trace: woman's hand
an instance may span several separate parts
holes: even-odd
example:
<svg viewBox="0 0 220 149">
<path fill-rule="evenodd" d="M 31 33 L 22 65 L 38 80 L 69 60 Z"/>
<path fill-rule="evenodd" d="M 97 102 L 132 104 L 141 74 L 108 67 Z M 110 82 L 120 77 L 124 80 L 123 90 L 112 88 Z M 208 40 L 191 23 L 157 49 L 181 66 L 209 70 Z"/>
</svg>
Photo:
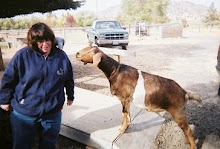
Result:
<svg viewBox="0 0 220 149">
<path fill-rule="evenodd" d="M 8 111 L 11 109 L 11 105 L 9 104 L 4 104 L 6 105 L 2 105 L 0 106 L 3 110 Z"/>
<path fill-rule="evenodd" d="M 71 100 L 67 100 L 67 106 L 68 106 L 72 105 L 73 101 Z"/>
</svg>

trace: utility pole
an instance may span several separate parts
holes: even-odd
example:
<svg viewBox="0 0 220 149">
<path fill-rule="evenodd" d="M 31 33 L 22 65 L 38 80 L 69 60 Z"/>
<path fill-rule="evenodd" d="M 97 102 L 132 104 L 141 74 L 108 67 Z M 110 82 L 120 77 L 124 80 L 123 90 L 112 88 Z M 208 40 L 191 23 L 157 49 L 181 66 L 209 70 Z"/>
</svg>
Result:
<svg viewBox="0 0 220 149">
<path fill-rule="evenodd" d="M 96 20 L 98 18 L 97 15 L 97 11 L 98 5 L 97 0 L 96 1 L 96 5 L 95 12 Z"/>
</svg>

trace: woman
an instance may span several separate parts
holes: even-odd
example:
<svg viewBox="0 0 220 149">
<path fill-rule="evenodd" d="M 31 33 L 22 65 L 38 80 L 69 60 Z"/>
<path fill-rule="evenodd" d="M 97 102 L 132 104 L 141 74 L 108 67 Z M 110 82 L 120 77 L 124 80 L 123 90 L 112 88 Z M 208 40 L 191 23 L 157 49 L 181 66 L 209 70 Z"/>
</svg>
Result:
<svg viewBox="0 0 220 149">
<path fill-rule="evenodd" d="M 59 135 L 61 120 L 61 112 L 65 99 L 65 91 L 67 96 L 67 105 L 71 105 L 74 99 L 74 87 L 73 72 L 71 63 L 64 51 L 57 48 L 56 45 L 56 40 L 53 32 L 45 23 L 35 23 L 29 30 L 27 36 L 27 46 L 19 50 L 12 58 L 6 69 L 1 82 L 0 95 L 0 102 L 1 108 L 7 111 L 11 108 L 12 110 L 10 118 L 11 122 L 13 137 L 13 149 L 31 149 L 37 132 L 40 130 L 40 142 L 39 147 L 42 149 L 54 149 Z"/>
</svg>

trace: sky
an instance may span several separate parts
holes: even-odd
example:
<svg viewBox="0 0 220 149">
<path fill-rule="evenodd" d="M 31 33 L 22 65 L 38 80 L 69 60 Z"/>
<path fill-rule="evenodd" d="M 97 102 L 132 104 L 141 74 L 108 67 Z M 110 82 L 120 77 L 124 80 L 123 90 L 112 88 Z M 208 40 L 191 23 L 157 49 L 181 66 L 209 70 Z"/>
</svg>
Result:
<svg viewBox="0 0 220 149">
<path fill-rule="evenodd" d="M 105 10 L 110 7 L 112 6 L 119 5 L 121 4 L 122 0 L 86 0 L 85 5 L 80 7 L 80 8 L 76 10 L 84 10 L 95 11 L 93 12 L 97 11 L 100 11 Z M 197 4 L 205 5 L 205 6 L 209 7 L 213 1 L 215 3 L 215 7 L 219 9 L 220 11 L 220 0 L 183 0 L 186 1 L 191 2 Z M 182 0 L 171 0 L 174 1 L 184 1 Z"/>
<path fill-rule="evenodd" d="M 105 10 L 110 7 L 113 6 L 120 5 L 122 1 L 123 0 L 86 0 L 85 5 L 80 7 L 80 8 L 76 10 L 85 10 L 96 11 L 100 11 Z"/>
</svg>

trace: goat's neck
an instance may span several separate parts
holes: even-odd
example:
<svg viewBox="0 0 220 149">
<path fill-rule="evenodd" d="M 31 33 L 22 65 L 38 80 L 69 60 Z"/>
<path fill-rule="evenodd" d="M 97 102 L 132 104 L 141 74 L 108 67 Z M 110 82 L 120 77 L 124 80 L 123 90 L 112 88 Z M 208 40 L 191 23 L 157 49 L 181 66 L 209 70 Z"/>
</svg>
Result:
<svg viewBox="0 0 220 149">
<path fill-rule="evenodd" d="M 120 65 L 118 62 L 111 58 L 106 55 L 104 56 L 103 56 L 101 61 L 98 66 L 100 70 L 101 69 L 102 70 L 108 79 L 112 78 L 116 72 Z"/>
</svg>

